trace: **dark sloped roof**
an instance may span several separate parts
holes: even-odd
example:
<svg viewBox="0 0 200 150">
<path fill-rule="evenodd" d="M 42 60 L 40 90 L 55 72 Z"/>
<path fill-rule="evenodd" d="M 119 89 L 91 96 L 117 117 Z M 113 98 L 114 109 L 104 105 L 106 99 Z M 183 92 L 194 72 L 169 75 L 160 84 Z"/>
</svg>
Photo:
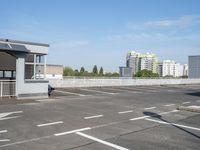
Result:
<svg viewBox="0 0 200 150">
<path fill-rule="evenodd" d="M 30 51 L 23 45 L 14 44 L 0 43 L 0 51 L 5 51 L 20 52 L 29 53 Z"/>
</svg>

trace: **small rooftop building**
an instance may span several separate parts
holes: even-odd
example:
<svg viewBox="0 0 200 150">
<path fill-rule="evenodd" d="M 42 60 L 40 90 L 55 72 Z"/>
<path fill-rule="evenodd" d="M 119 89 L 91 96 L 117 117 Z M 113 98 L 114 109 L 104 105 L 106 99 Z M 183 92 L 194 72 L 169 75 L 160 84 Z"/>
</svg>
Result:
<svg viewBox="0 0 200 150">
<path fill-rule="evenodd" d="M 0 39 L 0 97 L 9 96 L 16 96 L 17 98 L 38 97 L 48 97 L 48 81 L 44 79 L 46 79 L 46 56 L 48 53 L 49 45 L 47 44 L 29 42 L 12 40 L 8 39 Z M 41 78 L 41 75 L 43 75 L 43 78 Z"/>
<path fill-rule="evenodd" d="M 189 66 L 188 64 L 189 74 L 189 78 L 200 78 L 200 55 L 195 55 L 197 56 L 190 56 L 189 55 L 188 60 Z"/>
</svg>

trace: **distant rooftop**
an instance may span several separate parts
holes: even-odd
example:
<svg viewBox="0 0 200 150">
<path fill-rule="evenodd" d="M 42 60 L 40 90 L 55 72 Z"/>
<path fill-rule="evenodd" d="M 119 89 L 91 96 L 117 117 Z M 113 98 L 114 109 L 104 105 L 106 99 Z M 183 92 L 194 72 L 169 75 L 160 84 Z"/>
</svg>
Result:
<svg viewBox="0 0 200 150">
<path fill-rule="evenodd" d="M 126 54 L 130 56 L 143 57 L 156 57 L 156 55 L 151 53 L 148 53 L 148 52 L 144 54 L 136 52 L 137 51 L 130 51 Z"/>
</svg>

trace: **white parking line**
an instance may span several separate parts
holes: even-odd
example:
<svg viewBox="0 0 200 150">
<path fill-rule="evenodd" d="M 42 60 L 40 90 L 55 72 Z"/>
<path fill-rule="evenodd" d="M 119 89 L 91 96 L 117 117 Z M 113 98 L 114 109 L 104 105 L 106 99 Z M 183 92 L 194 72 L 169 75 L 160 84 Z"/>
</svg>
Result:
<svg viewBox="0 0 200 150">
<path fill-rule="evenodd" d="M 174 123 L 170 123 L 163 121 L 156 120 L 147 118 L 144 120 L 146 120 L 158 123 L 163 124 L 172 125 L 185 128 L 189 129 L 196 130 L 200 131 L 200 128 L 190 127 L 192 126 L 187 126 L 179 124 Z"/>
<path fill-rule="evenodd" d="M 106 92 L 92 89 L 81 89 L 79 90 L 87 91 L 100 93 L 107 94 L 112 94 L 110 95 L 118 94 L 116 93 Z"/>
<path fill-rule="evenodd" d="M 170 113 L 177 112 L 180 110 L 171 110 L 173 111 L 158 113 L 160 114 L 156 114 L 149 116 L 147 115 L 135 118 L 129 119 L 132 121 L 144 119 L 151 117 L 155 117 L 161 115 L 169 114 Z"/>
<path fill-rule="evenodd" d="M 65 123 L 62 121 L 56 121 L 58 122 L 54 122 L 42 124 L 37 125 L 37 127 L 40 127 L 53 125 Z"/>
<path fill-rule="evenodd" d="M 181 104 L 188 104 L 192 102 L 187 101 L 189 102 L 184 102 Z"/>
<path fill-rule="evenodd" d="M 139 120 L 151 117 L 149 116 L 141 116 L 143 117 L 139 117 L 130 119 L 132 121 Z"/>
<path fill-rule="evenodd" d="M 0 139 L 0 142 L 9 142 L 11 140 L 9 139 Z"/>
<path fill-rule="evenodd" d="M 75 133 L 77 134 L 84 137 L 92 140 L 100 143 L 108 146 L 119 150 L 129 150 L 129 149 L 116 145 L 106 141 L 104 141 L 95 137 L 89 135 L 79 132 Z"/>
<path fill-rule="evenodd" d="M 176 104 L 168 104 L 163 106 L 169 107 L 170 106 L 174 106 Z"/>
<path fill-rule="evenodd" d="M 92 129 L 89 127 L 86 128 L 78 129 L 65 132 L 59 133 L 54 134 L 54 136 L 60 136 L 74 133 L 84 131 Z"/>
<path fill-rule="evenodd" d="M 134 89 L 121 87 L 119 88 L 122 89 L 129 91 L 127 92 L 136 93 L 144 93 L 141 91 L 134 91 Z"/>
<path fill-rule="evenodd" d="M 155 107 L 147 107 L 149 108 L 145 108 L 145 110 L 149 110 L 157 108 Z"/>
<path fill-rule="evenodd" d="M 8 131 L 6 130 L 2 130 L 1 129 L 0 134 L 2 133 L 6 133 Z"/>
<path fill-rule="evenodd" d="M 0 118 L 2 118 L 12 114 L 21 113 L 23 113 L 23 111 L 13 111 L 15 112 L 10 112 L 0 113 Z"/>
<path fill-rule="evenodd" d="M 118 112 L 118 114 L 122 114 L 129 113 L 133 112 L 133 110 L 130 110 L 126 111 Z"/>
<path fill-rule="evenodd" d="M 84 117 L 84 119 L 90 119 L 103 117 L 105 115 L 96 115 L 94 116 Z"/>
<path fill-rule="evenodd" d="M 85 95 L 76 93 L 64 91 L 54 90 L 54 91 L 62 93 L 70 94 L 80 96 L 87 96 Z"/>
<path fill-rule="evenodd" d="M 35 138 L 21 141 L 16 142 L 3 145 L 0 145 L 0 148 L 5 147 L 16 145 L 17 145 L 30 142 L 36 141 L 47 138 L 50 138 L 52 136 L 45 136 L 43 137 Z"/>
</svg>

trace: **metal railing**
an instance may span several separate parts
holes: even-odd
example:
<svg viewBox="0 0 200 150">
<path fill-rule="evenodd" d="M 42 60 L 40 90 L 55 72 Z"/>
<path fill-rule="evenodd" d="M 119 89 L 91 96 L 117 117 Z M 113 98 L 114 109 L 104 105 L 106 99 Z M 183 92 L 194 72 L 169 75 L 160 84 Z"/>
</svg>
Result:
<svg viewBox="0 0 200 150">
<path fill-rule="evenodd" d="M 16 96 L 16 80 L 0 80 L 0 97 L 9 97 Z"/>
</svg>

